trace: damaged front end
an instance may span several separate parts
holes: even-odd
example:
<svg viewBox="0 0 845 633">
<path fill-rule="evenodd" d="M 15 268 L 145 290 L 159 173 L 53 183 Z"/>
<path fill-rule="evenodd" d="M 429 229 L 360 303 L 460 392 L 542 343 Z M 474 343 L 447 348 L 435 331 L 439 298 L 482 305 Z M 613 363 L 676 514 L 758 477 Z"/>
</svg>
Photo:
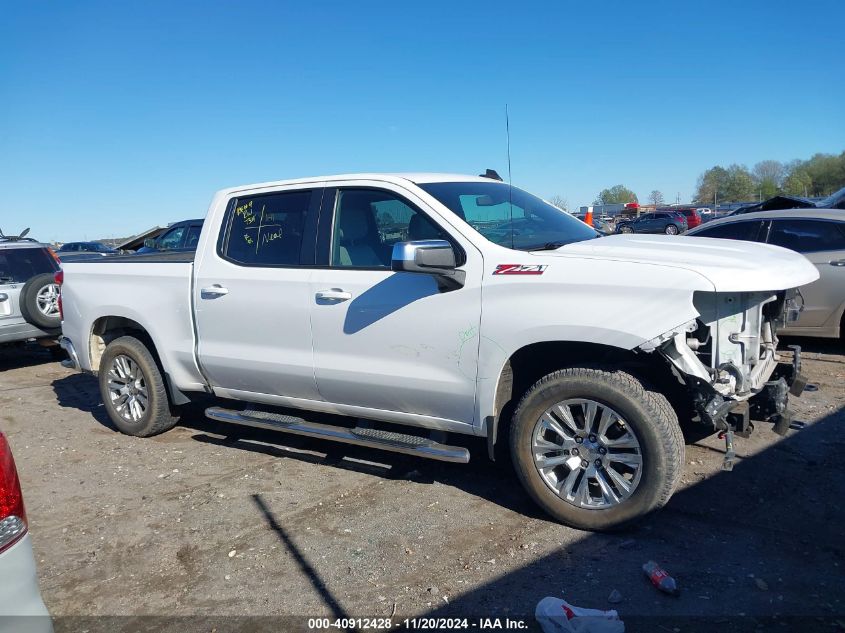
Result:
<svg viewBox="0 0 845 633">
<path fill-rule="evenodd" d="M 753 420 L 774 422 L 774 430 L 784 435 L 791 419 L 787 408 L 788 394 L 800 395 L 806 383 L 800 372 L 800 348 L 793 346 L 793 358 L 788 362 L 781 361 L 776 351 L 778 340 L 776 334 L 778 327 L 796 321 L 802 309 L 801 296 L 797 289 L 777 292 L 696 292 L 692 301 L 700 317 L 639 346 L 642 352 L 658 353 L 669 361 L 675 374 L 686 386 L 699 422 L 725 434 L 727 447 L 726 468 L 730 469 L 733 433 L 747 437 L 753 429 Z"/>
</svg>

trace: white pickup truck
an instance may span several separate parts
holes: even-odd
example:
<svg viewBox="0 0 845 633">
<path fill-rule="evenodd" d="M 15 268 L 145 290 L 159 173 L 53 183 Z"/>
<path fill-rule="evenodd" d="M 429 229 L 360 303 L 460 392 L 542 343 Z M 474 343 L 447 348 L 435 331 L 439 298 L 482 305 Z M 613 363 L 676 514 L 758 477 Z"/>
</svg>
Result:
<svg viewBox="0 0 845 633">
<path fill-rule="evenodd" d="M 773 246 L 700 238 L 629 235 L 604 236 L 539 198 L 492 178 L 435 174 L 363 174 L 273 182 L 222 190 L 211 201 L 196 253 L 156 254 L 67 263 L 62 271 L 63 345 L 75 367 L 98 375 L 103 401 L 117 429 L 145 437 L 170 429 L 194 393 L 210 394 L 229 404 L 205 410 L 213 419 L 458 462 L 469 461 L 467 448 L 444 444 L 448 432 L 486 437 L 491 458 L 497 441 L 507 442 L 518 477 L 531 497 L 556 519 L 579 528 L 608 530 L 666 504 L 682 471 L 684 443 L 679 420 L 726 433 L 729 467 L 732 435 L 749 433 L 754 419 L 768 419 L 785 433 L 787 390 L 800 393 L 799 353 L 782 364 L 776 352 L 776 323 L 798 316 L 796 289 L 818 278 L 817 269 L 801 255 Z M 349 424 L 322 425 L 320 412 L 348 416 Z"/>
</svg>

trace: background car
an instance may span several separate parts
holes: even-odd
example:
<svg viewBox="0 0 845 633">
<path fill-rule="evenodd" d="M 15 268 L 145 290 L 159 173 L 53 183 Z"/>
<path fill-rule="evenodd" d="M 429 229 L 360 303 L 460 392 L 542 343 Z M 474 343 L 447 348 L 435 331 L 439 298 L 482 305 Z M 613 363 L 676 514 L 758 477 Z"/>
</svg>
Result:
<svg viewBox="0 0 845 633">
<path fill-rule="evenodd" d="M 20 236 L 5 236 L 0 233 L 0 344 L 18 342 L 36 339 L 53 339 L 60 333 L 61 321 L 59 310 L 59 288 L 53 276 L 59 271 L 58 261 L 48 246 L 25 236 L 26 231 Z"/>
<path fill-rule="evenodd" d="M 676 212 L 654 212 L 644 214 L 632 220 L 618 220 L 616 226 L 616 233 L 662 233 L 670 235 L 675 235 L 685 232 L 688 228 L 686 218 L 682 215 Z"/>
<path fill-rule="evenodd" d="M 804 309 L 795 324 L 780 331 L 785 334 L 845 339 L 845 210 L 794 209 L 748 213 L 715 220 L 689 232 L 690 236 L 730 239 L 769 243 L 803 253 L 818 269 L 821 276 L 818 280 L 800 289 L 804 302 Z"/>
<path fill-rule="evenodd" d="M 598 217 L 594 215 L 592 223 L 592 228 L 605 234 L 610 234 L 614 232 L 612 227 L 608 221 L 603 218 Z M 587 221 L 586 220 L 586 214 L 579 213 L 574 216 L 583 222 Z"/>
<path fill-rule="evenodd" d="M 118 251 L 103 244 L 98 242 L 69 242 L 62 245 L 57 252 L 61 257 L 68 253 L 97 253 L 102 255 L 117 254 Z"/>
<path fill-rule="evenodd" d="M 689 208 L 681 209 L 675 210 L 675 212 L 683 215 L 687 222 L 688 229 L 694 228 L 702 224 L 702 218 L 697 209 Z"/>
<path fill-rule="evenodd" d="M 146 253 L 166 251 L 195 251 L 203 225 L 203 219 L 194 219 L 177 222 L 171 225 L 159 237 L 146 239 L 143 246 L 136 253 Z"/>
<path fill-rule="evenodd" d="M 0 431 L 0 576 L 3 580 L 0 584 L 0 633 L 51 633 L 53 629 L 50 618 L 39 591 L 34 555 L 28 531 L 28 525 L 20 483 L 14 459 L 6 436 Z"/>
</svg>

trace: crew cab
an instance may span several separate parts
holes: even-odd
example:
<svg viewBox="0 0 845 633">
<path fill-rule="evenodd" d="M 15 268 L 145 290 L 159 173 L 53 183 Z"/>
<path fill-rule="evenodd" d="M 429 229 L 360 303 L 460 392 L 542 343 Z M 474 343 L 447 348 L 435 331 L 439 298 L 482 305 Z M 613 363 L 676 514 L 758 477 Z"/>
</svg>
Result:
<svg viewBox="0 0 845 633">
<path fill-rule="evenodd" d="M 147 437 L 175 426 L 182 406 L 198 394 L 211 394 L 225 404 L 205 410 L 213 419 L 457 462 L 469 461 L 467 448 L 446 443 L 450 433 L 484 437 L 491 457 L 506 442 L 519 478 L 530 496 L 556 519 L 579 528 L 605 530 L 631 521 L 667 503 L 680 476 L 685 454 L 679 419 L 724 432 L 730 450 L 733 433 L 749 433 L 751 414 L 772 421 L 785 433 L 787 388 L 800 394 L 799 353 L 781 363 L 776 350 L 778 324 L 796 317 L 795 289 L 818 278 L 816 269 L 800 254 L 768 245 L 672 236 L 618 235 L 603 237 L 579 220 L 521 189 L 484 177 L 435 174 L 361 174 L 272 182 L 222 190 L 213 197 L 195 253 L 150 254 L 68 263 L 63 272 L 63 344 L 74 367 L 97 374 L 106 411 L 119 431 Z M 325 424 L 323 413 L 346 415 L 347 424 Z"/>
</svg>

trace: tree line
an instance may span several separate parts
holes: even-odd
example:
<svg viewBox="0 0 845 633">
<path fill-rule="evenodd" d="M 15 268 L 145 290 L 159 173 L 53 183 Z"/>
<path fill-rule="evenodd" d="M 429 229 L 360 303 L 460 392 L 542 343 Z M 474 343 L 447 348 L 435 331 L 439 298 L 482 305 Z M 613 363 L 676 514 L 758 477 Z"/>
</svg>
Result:
<svg viewBox="0 0 845 633">
<path fill-rule="evenodd" d="M 732 164 L 726 167 L 717 165 L 705 171 L 699 176 L 693 202 L 702 205 L 763 200 L 782 194 L 805 197 L 825 197 L 845 186 L 845 150 L 840 155 L 819 153 L 806 160 L 795 160 L 787 162 L 772 160 L 761 160 L 750 169 L 744 165 Z M 596 197 L 593 205 L 638 202 L 637 193 L 620 184 L 602 190 Z M 666 203 L 661 191 L 654 189 L 648 196 L 648 202 L 659 206 Z"/>
<path fill-rule="evenodd" d="M 808 160 L 795 160 L 785 163 L 773 160 L 760 161 L 750 170 L 744 165 L 733 164 L 725 168 L 718 165 L 707 170 L 699 177 L 694 201 L 700 204 L 718 202 L 734 202 L 762 200 L 781 194 L 805 197 L 825 197 L 845 186 L 845 151 L 838 155 L 817 153 Z"/>
</svg>

